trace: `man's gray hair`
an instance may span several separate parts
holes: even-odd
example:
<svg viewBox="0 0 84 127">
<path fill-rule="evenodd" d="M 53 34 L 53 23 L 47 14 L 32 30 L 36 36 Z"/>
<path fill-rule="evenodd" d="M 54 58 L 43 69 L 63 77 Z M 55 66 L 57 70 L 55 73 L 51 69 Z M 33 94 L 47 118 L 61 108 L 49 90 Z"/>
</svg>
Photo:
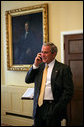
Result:
<svg viewBox="0 0 84 127">
<path fill-rule="evenodd" d="M 51 53 L 57 52 L 56 53 L 57 55 L 58 50 L 56 45 L 55 45 L 51 42 L 44 42 L 43 45 L 46 46 L 50 46 L 51 48 Z"/>
</svg>

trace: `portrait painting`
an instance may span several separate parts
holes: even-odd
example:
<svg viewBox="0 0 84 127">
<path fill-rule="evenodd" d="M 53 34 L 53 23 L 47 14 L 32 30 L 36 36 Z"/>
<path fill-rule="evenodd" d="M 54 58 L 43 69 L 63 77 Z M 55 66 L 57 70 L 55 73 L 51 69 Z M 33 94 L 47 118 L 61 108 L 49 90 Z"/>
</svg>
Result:
<svg viewBox="0 0 84 127">
<path fill-rule="evenodd" d="M 48 19 L 47 21 L 48 16 L 47 11 L 48 7 L 47 4 L 43 4 L 39 5 L 23 8 L 12 10 L 6 12 L 6 19 L 7 37 L 7 66 L 8 70 L 19 70 L 17 71 L 25 70 L 29 70 L 29 69 L 32 65 L 34 62 L 35 56 L 36 58 L 37 53 L 41 52 L 41 48 L 43 43 L 44 42 L 48 41 Z"/>
</svg>

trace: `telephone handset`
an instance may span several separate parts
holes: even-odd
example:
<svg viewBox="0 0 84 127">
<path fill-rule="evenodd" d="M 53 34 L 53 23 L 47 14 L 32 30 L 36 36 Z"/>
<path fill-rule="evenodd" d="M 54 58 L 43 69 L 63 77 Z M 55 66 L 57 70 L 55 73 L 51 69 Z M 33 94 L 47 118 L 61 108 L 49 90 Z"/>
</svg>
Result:
<svg viewBox="0 0 84 127">
<path fill-rule="evenodd" d="M 39 57 L 42 62 L 42 57 L 40 55 Z M 38 59 L 37 59 L 38 61 L 40 60 Z"/>
</svg>

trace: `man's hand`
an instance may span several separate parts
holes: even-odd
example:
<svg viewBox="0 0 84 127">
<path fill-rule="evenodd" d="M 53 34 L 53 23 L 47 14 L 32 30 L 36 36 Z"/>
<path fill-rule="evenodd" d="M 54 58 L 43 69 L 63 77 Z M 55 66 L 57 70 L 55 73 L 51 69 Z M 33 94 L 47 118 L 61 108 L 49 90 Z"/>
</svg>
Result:
<svg viewBox="0 0 84 127">
<path fill-rule="evenodd" d="M 41 62 L 42 64 L 42 60 L 41 53 L 38 53 L 35 59 L 34 64 L 37 68 Z"/>
</svg>

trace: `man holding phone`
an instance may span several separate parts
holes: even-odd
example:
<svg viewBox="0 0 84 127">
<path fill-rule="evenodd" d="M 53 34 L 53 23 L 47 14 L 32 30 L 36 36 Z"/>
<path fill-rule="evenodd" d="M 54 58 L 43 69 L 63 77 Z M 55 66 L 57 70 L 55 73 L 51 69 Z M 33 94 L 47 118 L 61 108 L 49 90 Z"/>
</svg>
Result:
<svg viewBox="0 0 84 127">
<path fill-rule="evenodd" d="M 28 83 L 35 83 L 34 96 L 34 108 L 33 112 L 34 122 L 34 126 L 43 126 L 41 125 L 50 126 L 61 126 L 61 121 L 63 118 L 67 119 L 67 105 L 70 101 L 72 97 L 73 93 L 73 88 L 74 88 L 72 79 L 72 75 L 70 67 L 55 60 L 55 58 L 57 54 L 57 48 L 53 43 L 49 42 L 45 43 L 44 42 L 41 50 L 41 53 L 38 53 L 36 57 L 33 65 L 26 75 L 25 82 Z M 45 72 L 45 70 L 44 68 L 47 68 Z M 46 73 L 46 76 L 45 74 Z"/>
</svg>

